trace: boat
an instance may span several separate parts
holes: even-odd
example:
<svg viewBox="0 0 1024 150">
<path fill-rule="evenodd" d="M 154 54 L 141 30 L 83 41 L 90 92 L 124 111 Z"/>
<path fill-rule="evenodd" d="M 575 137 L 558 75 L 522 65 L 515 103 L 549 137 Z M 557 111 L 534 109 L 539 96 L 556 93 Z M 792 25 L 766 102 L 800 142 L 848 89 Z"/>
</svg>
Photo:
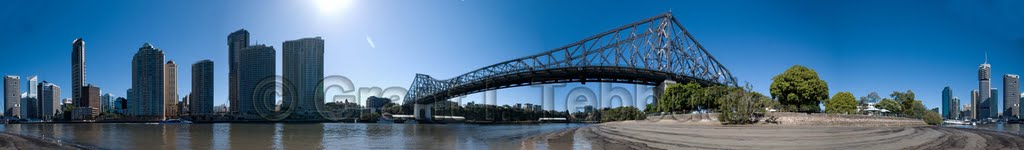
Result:
<svg viewBox="0 0 1024 150">
<path fill-rule="evenodd" d="M 161 124 L 192 124 L 192 122 L 187 120 L 175 119 L 170 119 L 162 121 L 158 122 Z"/>
<path fill-rule="evenodd" d="M 973 122 L 957 120 L 947 120 L 943 121 L 943 124 L 950 125 L 975 125 L 975 123 Z"/>
</svg>

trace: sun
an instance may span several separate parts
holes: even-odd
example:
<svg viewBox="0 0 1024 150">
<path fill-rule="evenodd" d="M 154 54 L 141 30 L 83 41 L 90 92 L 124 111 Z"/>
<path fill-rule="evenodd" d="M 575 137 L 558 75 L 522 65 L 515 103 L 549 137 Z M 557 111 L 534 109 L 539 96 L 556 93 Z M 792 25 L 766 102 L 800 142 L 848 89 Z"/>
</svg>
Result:
<svg viewBox="0 0 1024 150">
<path fill-rule="evenodd" d="M 353 0 L 315 0 L 316 4 L 319 8 L 321 13 L 326 14 L 332 14 L 336 13 L 341 10 L 347 8 L 351 5 L 352 1 Z"/>
</svg>

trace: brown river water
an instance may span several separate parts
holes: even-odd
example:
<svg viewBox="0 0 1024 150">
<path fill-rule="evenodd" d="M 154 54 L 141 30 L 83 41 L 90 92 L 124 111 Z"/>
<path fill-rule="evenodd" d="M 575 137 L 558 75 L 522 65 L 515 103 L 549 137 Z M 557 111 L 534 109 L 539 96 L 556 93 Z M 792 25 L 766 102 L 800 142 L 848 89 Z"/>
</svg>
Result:
<svg viewBox="0 0 1024 150">
<path fill-rule="evenodd" d="M 346 123 L 262 123 L 170 124 L 106 123 L 93 123 L 91 124 L 10 124 L 2 126 L 1 130 L 5 132 L 53 139 L 103 149 L 196 149 L 200 150 L 211 149 L 381 149 L 520 149 L 523 145 L 521 141 L 526 137 L 559 131 L 566 129 L 587 126 L 586 124 L 539 124 L 505 125 L 445 124 L 370 124 Z"/>
</svg>

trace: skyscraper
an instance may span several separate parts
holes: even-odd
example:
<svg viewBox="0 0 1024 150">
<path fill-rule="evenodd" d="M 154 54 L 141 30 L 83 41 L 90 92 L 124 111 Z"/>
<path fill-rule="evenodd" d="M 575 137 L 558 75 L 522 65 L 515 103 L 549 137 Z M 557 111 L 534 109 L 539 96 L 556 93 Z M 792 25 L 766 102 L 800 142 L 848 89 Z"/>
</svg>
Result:
<svg viewBox="0 0 1024 150">
<path fill-rule="evenodd" d="M 100 103 L 102 112 L 106 112 L 110 113 L 114 112 L 114 101 L 116 98 L 116 96 L 111 93 L 105 93 L 100 97 L 101 101 Z"/>
<path fill-rule="evenodd" d="M 85 44 L 82 38 L 78 38 L 73 41 L 72 59 L 71 63 L 72 69 L 71 68 L 72 76 L 72 97 L 73 103 L 80 103 L 81 93 L 81 89 L 85 84 Z"/>
<path fill-rule="evenodd" d="M 213 114 L 214 80 L 214 63 L 210 60 L 202 60 L 192 64 L 192 93 L 190 94 L 189 111 L 192 116 L 208 116 Z"/>
<path fill-rule="evenodd" d="M 36 76 L 32 76 L 28 78 L 29 83 L 28 86 L 29 86 L 28 97 L 33 98 L 37 98 L 38 90 L 36 85 L 38 85 L 38 77 Z"/>
<path fill-rule="evenodd" d="M 991 65 L 986 62 L 980 65 L 978 70 L 979 88 L 978 88 L 980 92 L 978 97 L 981 102 L 986 105 L 979 106 L 977 111 L 987 113 L 978 119 L 982 119 L 991 117 L 997 114 L 989 114 L 989 112 L 996 112 L 991 109 L 998 109 L 998 107 L 992 108 L 990 104 L 995 104 L 995 102 L 990 99 L 991 94 L 989 89 L 991 89 L 990 82 L 990 77 Z"/>
<path fill-rule="evenodd" d="M 951 106 L 949 111 L 950 111 L 949 119 L 953 119 L 958 120 L 960 119 L 960 99 L 957 97 L 953 97 L 952 100 Z"/>
<path fill-rule="evenodd" d="M 979 97 L 979 90 L 972 90 L 971 93 L 972 105 L 971 103 L 972 108 L 971 115 L 971 119 L 981 119 L 981 116 L 985 114 L 983 113 L 979 113 L 979 112 L 981 105 L 978 104 L 983 104 L 985 103 L 981 103 Z"/>
<path fill-rule="evenodd" d="M 123 114 L 131 115 L 135 115 L 133 111 L 136 108 L 128 108 L 130 107 L 134 107 L 131 105 L 136 104 L 138 104 L 139 103 L 134 101 L 136 101 L 136 98 L 134 98 L 134 90 L 130 88 L 126 90 L 126 95 L 124 103 L 125 107 L 123 107 Z"/>
<path fill-rule="evenodd" d="M 60 97 L 61 92 L 60 87 L 54 84 L 50 83 L 44 80 L 41 84 L 36 85 L 39 90 L 37 101 L 39 101 L 39 106 L 41 114 L 41 120 L 52 120 L 57 113 L 60 109 L 61 100 Z"/>
<path fill-rule="evenodd" d="M 284 92 L 283 98 L 285 105 L 294 105 L 288 103 L 293 101 L 297 104 L 295 107 L 297 114 L 305 116 L 318 116 L 311 113 L 316 112 L 315 103 L 323 104 L 323 97 L 316 97 L 316 92 L 323 89 L 316 89 L 324 75 L 323 71 L 324 51 L 324 40 L 319 37 L 313 38 L 305 38 L 283 42 L 283 67 L 283 78 L 294 87 L 296 93 Z M 292 101 L 291 98 L 298 98 Z"/>
<path fill-rule="evenodd" d="M 164 118 L 176 118 L 178 113 L 177 110 L 177 103 L 178 99 L 177 88 L 177 65 L 172 61 L 168 61 L 164 67 L 164 100 L 163 98 L 164 106 Z"/>
<path fill-rule="evenodd" d="M 265 88 L 274 88 L 273 83 L 269 86 L 264 86 L 258 85 L 263 81 L 269 79 L 274 81 L 275 73 L 275 52 L 274 48 L 263 45 L 255 45 L 244 48 L 240 51 L 238 56 L 239 62 L 238 74 L 239 78 L 239 105 L 232 105 L 231 108 L 237 108 L 243 118 L 250 119 L 255 119 L 257 111 L 264 111 L 270 109 L 274 104 L 273 99 L 261 97 Z"/>
<path fill-rule="evenodd" d="M 990 111 L 989 117 L 992 118 L 998 118 L 1000 113 L 998 104 L 999 100 L 998 93 L 998 89 L 996 88 L 991 88 L 989 94 L 990 92 L 989 99 L 990 100 L 989 107 L 992 108 L 988 110 Z"/>
<path fill-rule="evenodd" d="M 132 60 L 132 85 L 128 108 L 132 115 L 154 119 L 162 117 L 164 110 L 163 99 L 164 89 L 164 55 L 163 51 L 154 47 L 150 43 L 145 43 L 134 56 Z"/>
<path fill-rule="evenodd" d="M 1004 111 L 1003 115 L 1010 119 L 1018 119 L 1020 112 L 1019 105 L 1021 100 L 1016 97 L 1020 94 L 1019 87 L 1019 76 L 1014 74 L 1005 74 L 1003 77 L 1004 97 L 1003 99 L 1004 103 L 1003 107 Z"/>
<path fill-rule="evenodd" d="M 954 106 L 951 105 L 952 101 L 952 91 L 950 87 L 946 86 L 942 91 L 942 100 L 941 102 L 942 106 L 941 115 L 942 113 L 942 118 L 947 119 L 951 118 L 952 110 L 955 110 Z"/>
<path fill-rule="evenodd" d="M 234 113 L 238 113 L 239 100 L 238 89 L 239 91 L 238 76 L 238 55 L 241 50 L 242 49 L 249 46 L 249 32 L 244 29 L 240 29 L 230 34 L 227 39 L 229 51 L 229 93 L 229 98 L 230 112 Z"/>
<path fill-rule="evenodd" d="M 127 98 L 123 97 L 119 97 L 114 100 L 114 113 L 121 114 L 125 114 L 126 112 L 125 113 L 127 106 Z"/>
<path fill-rule="evenodd" d="M 20 88 L 20 77 L 18 76 L 9 75 L 4 77 L 4 101 L 5 99 L 4 106 L 4 113 L 5 117 L 21 117 L 20 108 L 20 104 L 21 98 L 20 93 L 21 95 Z"/>
</svg>

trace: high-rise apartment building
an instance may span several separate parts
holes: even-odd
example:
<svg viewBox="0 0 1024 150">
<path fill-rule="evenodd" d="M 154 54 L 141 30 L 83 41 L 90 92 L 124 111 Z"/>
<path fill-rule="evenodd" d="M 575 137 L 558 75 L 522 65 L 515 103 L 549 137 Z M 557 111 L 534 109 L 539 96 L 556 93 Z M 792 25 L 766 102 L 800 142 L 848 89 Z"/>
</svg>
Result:
<svg viewBox="0 0 1024 150">
<path fill-rule="evenodd" d="M 238 89 L 239 91 L 238 70 L 238 65 L 239 59 L 237 58 L 241 49 L 249 46 L 249 32 L 244 29 L 241 29 L 229 34 L 227 40 L 229 52 L 229 59 L 228 63 L 229 67 L 229 98 L 230 112 L 234 113 L 238 113 L 239 100 Z"/>
<path fill-rule="evenodd" d="M 213 115 L 214 98 L 214 63 L 210 60 L 202 60 L 192 64 L 192 92 L 189 96 L 189 111 L 192 116 L 208 116 Z"/>
<path fill-rule="evenodd" d="M 20 77 L 18 76 L 9 75 L 4 77 L 4 113 L 5 117 L 11 118 L 16 117 L 21 117 L 20 101 L 22 100 L 21 95 L 20 86 Z"/>
<path fill-rule="evenodd" d="M 177 118 L 178 110 L 177 103 L 178 99 L 177 88 L 177 65 L 172 61 L 168 61 L 164 67 L 164 97 L 163 101 L 164 105 L 164 118 Z"/>
<path fill-rule="evenodd" d="M 72 99 L 74 103 L 80 103 L 81 93 L 81 88 L 86 85 L 85 80 L 85 44 L 82 38 L 78 38 L 73 41 L 72 48 L 73 46 L 72 55 L 71 65 L 72 89 Z"/>
<path fill-rule="evenodd" d="M 40 116 L 42 120 L 53 120 L 60 110 L 61 100 L 60 98 L 61 90 L 60 86 L 44 81 L 41 83 L 35 86 L 40 90 L 38 94 L 37 101 L 39 102 Z"/>
<path fill-rule="evenodd" d="M 294 88 L 295 93 L 285 92 L 282 97 L 284 105 L 295 105 L 297 106 L 290 106 L 294 108 L 293 114 L 303 117 L 310 117 L 319 116 L 316 112 L 316 103 L 323 104 L 323 97 L 317 97 L 316 94 L 318 90 L 322 91 L 322 89 L 317 89 L 318 85 L 324 76 L 324 40 L 318 36 L 314 38 L 305 38 L 294 40 L 284 41 L 282 51 L 283 76 L 285 83 L 291 84 Z M 292 104 L 290 102 L 296 102 Z"/>
<path fill-rule="evenodd" d="M 164 55 L 163 51 L 154 47 L 150 43 L 145 43 L 134 56 L 132 60 L 132 86 L 129 101 L 129 110 L 130 114 L 139 117 L 147 117 L 151 119 L 162 119 L 164 112 Z"/>
<path fill-rule="evenodd" d="M 1019 86 L 1019 76 L 1015 74 L 1007 74 L 1003 76 L 1004 83 L 1003 81 L 1004 96 L 1003 99 L 1004 103 L 1003 107 L 1004 113 L 1003 113 L 1006 118 L 1013 119 L 1018 119 L 1020 115 L 1020 108 L 1019 110 L 1020 99 L 1016 96 L 1020 95 Z"/>
<path fill-rule="evenodd" d="M 989 118 L 998 118 L 1000 117 L 999 114 L 1000 113 L 998 104 L 999 100 L 998 93 L 998 89 L 996 88 L 990 88 L 989 103 L 989 107 L 992 109 L 989 109 Z"/>
<path fill-rule="evenodd" d="M 953 97 L 952 100 L 951 104 L 952 104 L 949 111 L 950 112 L 949 119 L 953 119 L 958 120 L 960 119 L 960 99 L 957 97 Z"/>
<path fill-rule="evenodd" d="M 952 110 L 956 109 L 955 108 L 951 103 L 952 103 L 952 92 L 951 87 L 947 86 L 943 88 L 942 93 L 941 106 L 942 104 L 941 110 L 942 118 L 947 119 L 951 118 Z"/>
<path fill-rule="evenodd" d="M 271 84 L 275 80 L 275 51 L 273 47 L 262 45 L 255 45 L 244 48 L 240 51 L 238 56 L 239 62 L 238 72 L 239 80 L 239 105 L 231 105 L 231 108 L 237 108 L 242 118 L 251 119 L 258 119 L 256 115 L 260 112 L 265 112 L 274 108 L 274 99 L 266 96 L 265 90 L 274 90 L 276 84 L 259 85 L 267 79 Z"/>
<path fill-rule="evenodd" d="M 971 119 L 981 119 L 981 115 L 984 115 L 984 113 L 979 113 L 979 112 L 981 105 L 978 104 L 984 104 L 980 102 L 979 95 L 979 90 L 973 90 L 971 91 L 971 95 L 972 103 L 971 101 L 972 110 L 970 115 L 971 117 Z"/>
</svg>

